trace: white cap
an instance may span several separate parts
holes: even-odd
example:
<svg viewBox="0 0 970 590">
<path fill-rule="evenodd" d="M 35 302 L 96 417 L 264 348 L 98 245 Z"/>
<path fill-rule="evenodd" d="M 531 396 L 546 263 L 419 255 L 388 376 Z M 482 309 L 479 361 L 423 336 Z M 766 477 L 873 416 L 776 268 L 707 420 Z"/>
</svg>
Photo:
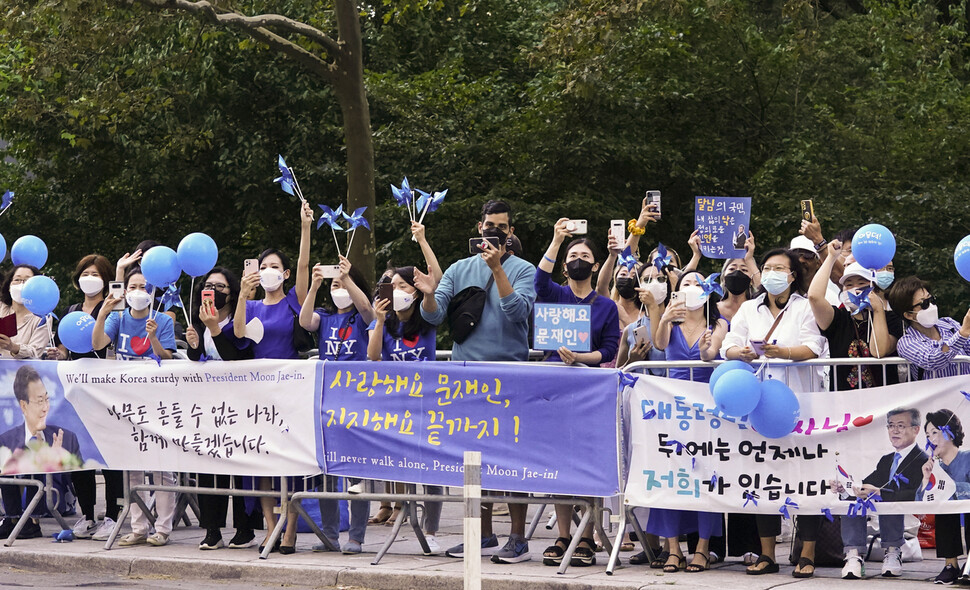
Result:
<svg viewBox="0 0 970 590">
<path fill-rule="evenodd" d="M 857 276 L 871 282 L 875 280 L 875 271 L 868 269 L 856 262 L 854 262 L 845 267 L 842 277 L 840 279 L 840 284 L 844 284 L 847 279 L 852 276 Z"/>
<path fill-rule="evenodd" d="M 817 254 L 815 246 L 810 239 L 803 235 L 799 235 L 791 240 L 789 249 L 794 250 L 805 250 L 809 252 Z"/>
</svg>

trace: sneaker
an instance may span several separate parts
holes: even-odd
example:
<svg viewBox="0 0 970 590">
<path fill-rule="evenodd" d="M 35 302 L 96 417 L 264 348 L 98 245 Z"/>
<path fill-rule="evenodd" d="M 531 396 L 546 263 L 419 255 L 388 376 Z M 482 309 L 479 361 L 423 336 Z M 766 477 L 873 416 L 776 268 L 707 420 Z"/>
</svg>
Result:
<svg viewBox="0 0 970 590">
<path fill-rule="evenodd" d="M 253 531 L 248 529 L 238 529 L 227 546 L 232 549 L 245 548 L 251 547 L 255 541 L 255 535 Z"/>
<path fill-rule="evenodd" d="M 364 492 L 364 483 L 365 482 L 361 481 L 357 483 L 347 487 L 347 493 L 354 494 L 359 494 Z"/>
<path fill-rule="evenodd" d="M 902 570 L 901 553 L 899 547 L 888 547 L 883 560 L 882 573 L 882 577 L 897 577 L 901 576 Z"/>
<path fill-rule="evenodd" d="M 131 546 L 143 544 L 147 543 L 147 538 L 145 534 L 129 533 L 121 537 L 121 538 L 118 542 L 119 546 Z"/>
<path fill-rule="evenodd" d="M 492 516 L 508 516 L 509 514 L 508 503 L 498 503 L 493 505 L 492 512 Z"/>
<path fill-rule="evenodd" d="M 961 574 L 960 569 L 948 564 L 943 569 L 936 577 L 933 582 L 937 584 L 952 585 L 960 578 Z"/>
<path fill-rule="evenodd" d="M 27 518 L 26 522 L 19 534 L 17 538 L 20 539 L 25 539 L 38 538 L 43 536 L 43 534 L 39 523 L 35 522 L 31 518 Z"/>
<path fill-rule="evenodd" d="M 349 540 L 341 549 L 342 553 L 348 555 L 354 554 L 358 554 L 362 552 L 362 547 L 360 543 L 353 540 Z"/>
<path fill-rule="evenodd" d="M 425 535 L 425 540 L 428 546 L 428 551 L 424 552 L 424 555 L 436 555 L 441 553 L 441 548 L 434 535 Z"/>
<path fill-rule="evenodd" d="M 498 552 L 491 556 L 491 561 L 495 563 L 512 564 L 531 560 L 528 544 L 524 537 L 516 534 L 511 534 L 505 546 Z"/>
<path fill-rule="evenodd" d="M 162 546 L 166 545 L 169 541 L 169 536 L 170 535 L 158 532 L 155 533 L 148 537 L 147 536 L 146 542 L 153 546 Z"/>
<path fill-rule="evenodd" d="M 8 538 L 13 531 L 16 524 L 12 518 L 7 517 L 3 519 L 0 523 L 0 539 L 4 539 Z"/>
<path fill-rule="evenodd" d="M 861 557 L 857 553 L 855 554 L 847 555 L 845 564 L 841 574 L 842 579 L 863 579 L 865 576 L 865 565 Z"/>
<path fill-rule="evenodd" d="M 481 556 L 488 556 L 493 555 L 500 550 L 496 534 L 489 537 L 483 537 L 481 541 Z M 456 558 L 464 558 L 464 547 L 462 543 L 449 549 L 445 553 L 446 556 Z"/>
<path fill-rule="evenodd" d="M 100 541 L 107 540 L 115 526 L 115 521 L 109 517 L 105 517 L 98 528 L 91 537 L 94 540 Z"/>
<path fill-rule="evenodd" d="M 224 546 L 221 531 L 218 529 L 208 529 L 205 537 L 199 546 L 199 550 L 213 550 L 218 549 Z"/>
<path fill-rule="evenodd" d="M 91 538 L 92 534 L 98 529 L 98 525 L 92 520 L 88 520 L 83 517 L 77 521 L 72 528 L 72 532 L 75 538 L 84 539 Z"/>
<path fill-rule="evenodd" d="M 340 552 L 341 550 L 339 540 L 335 539 L 331 539 L 332 544 L 337 549 L 332 549 L 325 543 L 319 543 L 312 546 L 312 551 L 317 552 L 328 552 L 335 551 Z"/>
</svg>

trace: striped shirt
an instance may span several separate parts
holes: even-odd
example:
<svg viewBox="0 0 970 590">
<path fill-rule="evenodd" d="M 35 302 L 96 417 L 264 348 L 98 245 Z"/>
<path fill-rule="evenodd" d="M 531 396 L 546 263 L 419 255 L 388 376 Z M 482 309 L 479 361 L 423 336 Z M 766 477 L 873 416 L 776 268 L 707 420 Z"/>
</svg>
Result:
<svg viewBox="0 0 970 590">
<path fill-rule="evenodd" d="M 916 380 L 947 377 L 966 374 L 970 374 L 970 364 L 961 362 L 956 364 L 953 360 L 957 355 L 970 355 L 970 340 L 960 335 L 959 331 L 961 324 L 948 317 L 938 319 L 935 325 L 941 337 L 938 341 L 927 337 L 912 326 L 908 326 L 897 344 L 897 355 L 910 362 L 910 380 Z"/>
</svg>

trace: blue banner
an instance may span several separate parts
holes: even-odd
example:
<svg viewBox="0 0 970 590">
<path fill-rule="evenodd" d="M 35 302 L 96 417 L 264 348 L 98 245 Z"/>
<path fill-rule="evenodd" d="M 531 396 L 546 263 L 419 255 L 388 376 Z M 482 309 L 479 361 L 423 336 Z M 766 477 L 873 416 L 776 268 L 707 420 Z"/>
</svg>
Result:
<svg viewBox="0 0 970 590">
<path fill-rule="evenodd" d="M 745 256 L 745 242 L 750 235 L 749 230 L 751 198 L 747 197 L 719 197 L 697 196 L 695 200 L 695 230 L 699 233 L 701 252 L 705 257 L 717 259 L 741 258 Z"/>
<path fill-rule="evenodd" d="M 591 316 L 590 305 L 547 303 L 536 302 L 534 306 L 534 337 L 533 348 L 546 351 L 555 351 L 562 347 L 574 352 L 589 352 L 591 348 Z"/>
<path fill-rule="evenodd" d="M 322 417 L 326 473 L 338 475 L 436 485 L 462 486 L 464 450 L 482 451 L 482 488 L 492 490 L 606 497 L 618 493 L 617 418 L 618 372 L 614 370 L 489 363 L 400 362 L 327 362 L 324 367 Z"/>
</svg>

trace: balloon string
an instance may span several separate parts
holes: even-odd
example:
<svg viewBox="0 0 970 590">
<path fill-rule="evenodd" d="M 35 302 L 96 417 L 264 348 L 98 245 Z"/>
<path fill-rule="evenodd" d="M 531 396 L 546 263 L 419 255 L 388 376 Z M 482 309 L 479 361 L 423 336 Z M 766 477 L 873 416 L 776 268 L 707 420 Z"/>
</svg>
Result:
<svg viewBox="0 0 970 590">
<path fill-rule="evenodd" d="M 179 302 L 183 310 L 183 316 L 184 316 L 186 320 L 187 326 L 191 326 L 192 324 L 190 322 L 184 303 L 181 298 L 181 296 L 179 293 L 178 298 L 179 298 Z"/>
<path fill-rule="evenodd" d="M 55 347 L 53 332 L 52 323 L 52 318 L 53 314 L 49 313 L 46 317 L 49 335 L 51 349 Z"/>
<path fill-rule="evenodd" d="M 195 276 L 192 276 L 190 284 L 189 305 L 189 309 L 192 310 L 194 290 L 194 282 Z M 190 319 L 186 315 L 187 327 L 189 327 L 192 325 Z M 181 298 L 180 301 L 181 303 Z"/>
<path fill-rule="evenodd" d="M 149 310 L 150 311 L 149 315 L 149 319 L 150 319 L 154 320 L 155 300 L 155 288 L 154 285 L 151 294 L 152 299 L 151 304 Z"/>
</svg>

